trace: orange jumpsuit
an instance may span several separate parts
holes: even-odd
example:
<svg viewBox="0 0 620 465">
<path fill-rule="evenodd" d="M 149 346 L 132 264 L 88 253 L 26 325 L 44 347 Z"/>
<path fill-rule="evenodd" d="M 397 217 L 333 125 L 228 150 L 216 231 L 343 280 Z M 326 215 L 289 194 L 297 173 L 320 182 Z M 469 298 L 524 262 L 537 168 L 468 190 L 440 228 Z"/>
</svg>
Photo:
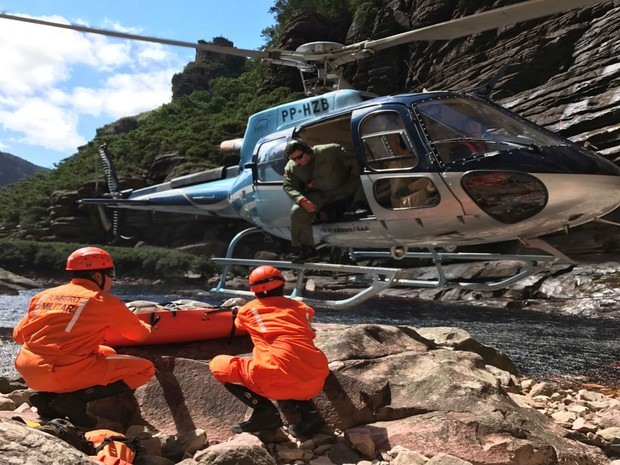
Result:
<svg viewBox="0 0 620 465">
<path fill-rule="evenodd" d="M 145 383 L 154 375 L 153 362 L 142 358 L 126 355 L 118 355 L 111 347 L 100 345 L 108 328 L 112 328 L 127 338 L 138 341 L 144 340 L 150 333 L 150 327 L 138 319 L 119 298 L 100 290 L 96 284 L 86 279 L 74 279 L 68 284 L 46 290 L 36 295 L 31 299 L 27 313 L 13 330 L 14 341 L 23 345 L 15 361 L 15 367 L 31 389 L 59 393 L 70 392 L 98 385 L 102 386 L 122 379 L 132 390 Z"/>
<path fill-rule="evenodd" d="M 226 355 L 218 355 L 210 361 L 210 369 L 216 379 L 221 383 L 235 383 L 243 385 L 255 393 L 274 400 L 309 400 L 321 391 L 329 371 L 327 357 L 312 343 L 315 336 L 310 324 L 315 312 L 312 308 L 299 301 L 284 297 L 269 297 L 262 299 L 255 299 L 240 308 L 235 323 L 237 328 L 247 330 L 254 344 L 252 359 Z"/>
</svg>

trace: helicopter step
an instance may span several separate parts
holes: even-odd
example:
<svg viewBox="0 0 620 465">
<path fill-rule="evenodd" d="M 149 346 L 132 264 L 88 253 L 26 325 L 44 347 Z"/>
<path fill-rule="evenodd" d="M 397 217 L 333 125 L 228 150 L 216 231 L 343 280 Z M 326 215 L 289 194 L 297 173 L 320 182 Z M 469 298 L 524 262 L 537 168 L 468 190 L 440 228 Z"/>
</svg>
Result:
<svg viewBox="0 0 620 465">
<path fill-rule="evenodd" d="M 223 268 L 219 283 L 211 292 L 253 298 L 254 294 L 248 291 L 227 288 L 226 283 L 232 266 L 240 266 L 255 267 L 263 265 L 269 265 L 286 270 L 295 270 L 297 274 L 295 286 L 289 297 L 300 299 L 312 305 L 338 309 L 346 309 L 378 295 L 386 289 L 395 287 L 428 288 L 454 288 L 470 290 L 491 290 L 500 289 L 546 269 L 550 265 L 558 261 L 558 257 L 547 255 L 535 255 L 479 253 L 445 252 L 429 248 L 427 252 L 404 251 L 397 258 L 431 259 L 435 267 L 434 278 L 411 279 L 407 278 L 405 268 L 326 263 L 295 263 L 288 261 L 234 258 L 232 255 L 237 244 L 245 236 L 262 231 L 257 228 L 249 228 L 236 235 L 231 242 L 224 258 L 216 257 L 211 260 Z M 443 264 L 449 261 L 483 262 L 515 261 L 521 264 L 514 273 L 508 276 L 478 280 L 470 280 L 450 276 Z M 336 276 L 347 276 L 347 283 L 350 288 L 366 286 L 350 297 L 338 300 L 316 299 L 303 295 L 306 285 L 306 276 L 316 273 L 330 273 Z M 349 257 L 355 260 L 364 259 L 383 259 L 394 258 L 394 251 L 364 250 L 349 249 Z"/>
</svg>

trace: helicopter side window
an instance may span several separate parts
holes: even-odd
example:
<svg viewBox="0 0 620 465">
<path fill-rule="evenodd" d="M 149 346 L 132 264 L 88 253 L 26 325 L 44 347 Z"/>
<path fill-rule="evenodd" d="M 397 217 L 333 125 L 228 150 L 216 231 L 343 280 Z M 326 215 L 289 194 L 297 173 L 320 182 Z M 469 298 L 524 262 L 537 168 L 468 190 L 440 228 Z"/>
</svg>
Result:
<svg viewBox="0 0 620 465">
<path fill-rule="evenodd" d="M 284 169 L 288 159 L 285 153 L 286 139 L 278 139 L 273 141 L 269 141 L 261 145 L 258 151 L 257 160 L 257 174 L 259 182 L 281 182 L 284 173 Z"/>
<path fill-rule="evenodd" d="M 377 201 L 383 208 L 390 209 L 399 209 L 422 208 L 435 206 L 439 203 L 440 197 L 434 184 L 430 179 L 422 177 L 399 177 L 379 179 L 374 185 L 374 194 Z"/>
<path fill-rule="evenodd" d="M 400 115 L 394 111 L 373 113 L 361 123 L 360 132 L 363 145 L 366 164 L 373 170 L 384 170 L 407 169 L 417 166 L 419 160 L 413 149 Z"/>
</svg>

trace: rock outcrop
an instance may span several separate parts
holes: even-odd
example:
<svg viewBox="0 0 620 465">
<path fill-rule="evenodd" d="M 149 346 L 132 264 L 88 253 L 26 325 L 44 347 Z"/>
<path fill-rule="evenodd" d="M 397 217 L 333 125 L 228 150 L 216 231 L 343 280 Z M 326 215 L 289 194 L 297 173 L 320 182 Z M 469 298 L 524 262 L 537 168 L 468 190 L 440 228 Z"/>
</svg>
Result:
<svg viewBox="0 0 620 465">
<path fill-rule="evenodd" d="M 470 464 L 552 465 L 559 464 L 604 465 L 619 454 L 620 430 L 617 425 L 620 402 L 594 391 L 565 389 L 550 383 L 521 382 L 507 370 L 515 369 L 504 355 L 472 340 L 464 331 L 454 328 L 415 328 L 378 325 L 318 325 L 316 342 L 329 358 L 331 372 L 322 391 L 314 400 L 327 424 L 323 432 L 297 442 L 284 429 L 255 436 L 243 434 L 231 438 L 230 427 L 241 419 L 247 409 L 214 380 L 208 369 L 208 360 L 218 353 L 244 353 L 252 349 L 248 338 L 238 338 L 234 346 L 220 340 L 181 345 L 125 348 L 122 352 L 148 357 L 157 365 L 156 377 L 135 392 L 90 403 L 89 411 L 100 418 L 98 426 L 124 432 L 130 437 L 140 437 L 144 449 L 141 463 L 226 464 L 293 464 L 327 465 L 353 463 L 361 465 Z M 11 463 L 39 463 L 41 450 L 56 458 L 58 441 L 22 425 L 5 421 L 0 424 L 0 448 Z M 35 419 L 26 403 L 30 392 L 18 383 L 1 384 L 0 409 L 29 420 Z M 73 450 L 74 462 L 60 461 L 52 463 L 82 463 Z M 288 422 L 296 419 L 285 410 L 281 411 Z M 37 450 L 27 450 L 39 443 Z"/>
<path fill-rule="evenodd" d="M 0 294 L 8 294 L 17 295 L 20 290 L 38 288 L 36 287 L 41 287 L 41 284 L 33 280 L 20 276 L 16 274 L 0 268 Z"/>
</svg>

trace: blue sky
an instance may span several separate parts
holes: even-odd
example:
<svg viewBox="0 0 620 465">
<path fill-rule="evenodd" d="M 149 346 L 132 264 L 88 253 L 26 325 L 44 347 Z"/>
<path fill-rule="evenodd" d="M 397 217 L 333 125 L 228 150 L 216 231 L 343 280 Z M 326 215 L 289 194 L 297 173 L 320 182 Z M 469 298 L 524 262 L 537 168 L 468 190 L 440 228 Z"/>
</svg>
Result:
<svg viewBox="0 0 620 465">
<path fill-rule="evenodd" d="M 38 165 L 50 167 L 76 152 L 78 147 L 94 138 L 96 129 L 119 118 L 154 109 L 171 100 L 170 80 L 173 74 L 181 71 L 186 64 L 194 58 L 195 50 L 122 40 L 0 19 L 0 151 L 11 153 Z M 93 1 L 89 0 L 0 0 L 0 13 L 35 17 L 49 21 L 70 23 L 189 42 L 221 36 L 228 38 L 237 48 L 256 49 L 263 45 L 262 30 L 276 22 L 268 11 L 274 0 L 130 0 Z"/>
</svg>

